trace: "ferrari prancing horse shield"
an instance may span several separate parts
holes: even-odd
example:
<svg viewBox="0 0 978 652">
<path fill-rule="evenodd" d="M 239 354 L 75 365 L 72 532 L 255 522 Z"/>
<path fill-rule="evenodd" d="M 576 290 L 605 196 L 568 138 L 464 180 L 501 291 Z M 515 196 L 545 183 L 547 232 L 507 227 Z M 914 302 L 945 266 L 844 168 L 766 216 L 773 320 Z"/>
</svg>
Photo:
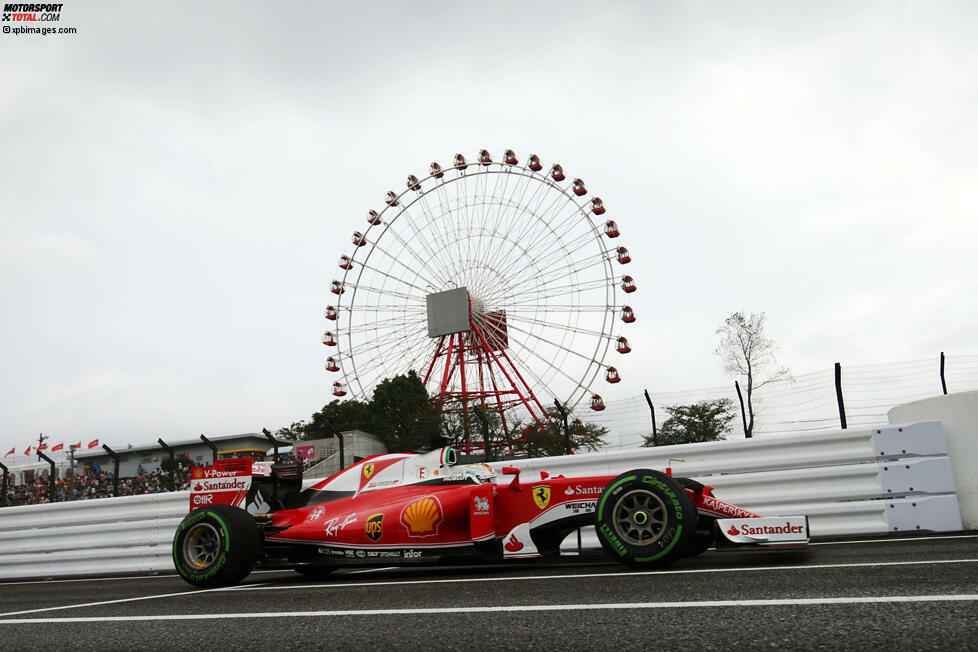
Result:
<svg viewBox="0 0 978 652">
<path fill-rule="evenodd" d="M 369 479 L 373 474 L 375 466 L 373 463 L 370 463 L 363 466 L 363 475 L 365 479 Z"/>
<path fill-rule="evenodd" d="M 551 490 L 549 486 L 544 485 L 538 487 L 533 490 L 533 499 L 538 508 L 542 510 L 548 506 L 551 496 Z"/>
</svg>

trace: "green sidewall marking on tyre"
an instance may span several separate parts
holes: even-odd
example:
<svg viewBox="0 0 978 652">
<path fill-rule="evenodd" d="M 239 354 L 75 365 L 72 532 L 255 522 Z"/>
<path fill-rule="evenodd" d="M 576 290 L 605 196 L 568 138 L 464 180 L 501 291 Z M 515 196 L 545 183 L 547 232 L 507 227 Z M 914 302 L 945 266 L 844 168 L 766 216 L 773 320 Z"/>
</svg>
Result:
<svg viewBox="0 0 978 652">
<path fill-rule="evenodd" d="M 632 475 L 621 479 L 605 489 L 598 506 L 597 517 L 600 520 L 603 516 L 603 508 L 607 499 L 614 490 L 623 483 L 635 480 L 636 476 Z"/>
<path fill-rule="evenodd" d="M 677 528 L 676 533 L 669 545 L 664 548 L 663 550 L 656 554 L 648 557 L 636 558 L 635 562 L 647 562 L 656 560 L 668 553 L 677 543 L 680 539 L 683 531 L 683 526 L 679 525 Z"/>
<path fill-rule="evenodd" d="M 224 548 L 225 552 L 229 552 L 230 539 L 229 532 L 227 527 L 224 521 L 221 517 L 214 513 L 208 512 L 218 523 L 221 527 L 224 534 L 224 541 L 225 545 Z"/>
</svg>

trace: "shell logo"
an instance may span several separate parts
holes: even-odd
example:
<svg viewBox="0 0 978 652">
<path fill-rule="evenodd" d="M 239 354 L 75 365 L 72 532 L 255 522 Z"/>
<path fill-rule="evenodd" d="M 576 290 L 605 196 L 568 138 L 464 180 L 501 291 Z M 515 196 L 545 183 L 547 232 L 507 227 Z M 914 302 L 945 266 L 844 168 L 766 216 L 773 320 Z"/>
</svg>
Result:
<svg viewBox="0 0 978 652">
<path fill-rule="evenodd" d="M 191 478 L 195 479 L 202 478 L 203 476 L 203 471 L 201 467 L 193 467 L 192 474 Z"/>
<path fill-rule="evenodd" d="M 444 518 L 441 504 L 436 496 L 427 496 L 414 501 L 405 507 L 401 513 L 400 519 L 402 524 L 406 527 L 409 536 L 416 537 L 424 537 L 437 535 L 438 527 Z"/>
</svg>

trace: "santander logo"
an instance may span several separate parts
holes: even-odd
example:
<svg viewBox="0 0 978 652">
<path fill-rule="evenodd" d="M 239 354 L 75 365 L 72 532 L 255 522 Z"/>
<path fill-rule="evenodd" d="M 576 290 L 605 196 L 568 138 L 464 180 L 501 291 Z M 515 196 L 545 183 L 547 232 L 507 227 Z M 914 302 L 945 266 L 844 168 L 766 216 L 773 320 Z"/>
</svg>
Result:
<svg viewBox="0 0 978 652">
<path fill-rule="evenodd" d="M 525 546 L 516 538 L 515 534 L 512 534 L 504 546 L 507 551 L 512 552 L 518 552 Z"/>
<path fill-rule="evenodd" d="M 728 531 L 727 532 L 728 534 L 732 536 L 736 536 L 740 534 L 740 532 L 737 528 L 736 525 L 732 525 Z"/>
</svg>

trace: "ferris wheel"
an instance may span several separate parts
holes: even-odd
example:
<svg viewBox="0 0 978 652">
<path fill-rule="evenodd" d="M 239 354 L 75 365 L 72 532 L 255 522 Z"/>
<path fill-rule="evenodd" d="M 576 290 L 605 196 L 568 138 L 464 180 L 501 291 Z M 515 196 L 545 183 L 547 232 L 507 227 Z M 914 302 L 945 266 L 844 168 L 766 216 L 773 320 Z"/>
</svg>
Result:
<svg viewBox="0 0 978 652">
<path fill-rule="evenodd" d="M 604 410 L 603 387 L 622 380 L 613 358 L 632 350 L 621 329 L 636 319 L 634 310 L 620 299 L 637 289 L 633 278 L 622 272 L 631 259 L 626 247 L 618 245 L 619 229 L 599 197 L 593 196 L 580 178 L 569 178 L 558 163 L 546 164 L 533 154 L 521 162 L 511 149 L 496 158 L 484 149 L 471 159 L 457 153 L 449 166 L 431 162 L 427 177 L 409 174 L 401 191 L 390 190 L 353 233 L 330 287 L 332 302 L 324 311 L 329 324 L 322 341 L 330 349 L 324 368 L 336 376 L 332 394 L 369 400 L 376 383 L 413 369 L 446 412 L 479 404 L 502 415 L 515 408 L 538 420 L 546 419 L 544 405 L 557 398 L 569 412 L 583 403 L 595 411 Z"/>
</svg>

